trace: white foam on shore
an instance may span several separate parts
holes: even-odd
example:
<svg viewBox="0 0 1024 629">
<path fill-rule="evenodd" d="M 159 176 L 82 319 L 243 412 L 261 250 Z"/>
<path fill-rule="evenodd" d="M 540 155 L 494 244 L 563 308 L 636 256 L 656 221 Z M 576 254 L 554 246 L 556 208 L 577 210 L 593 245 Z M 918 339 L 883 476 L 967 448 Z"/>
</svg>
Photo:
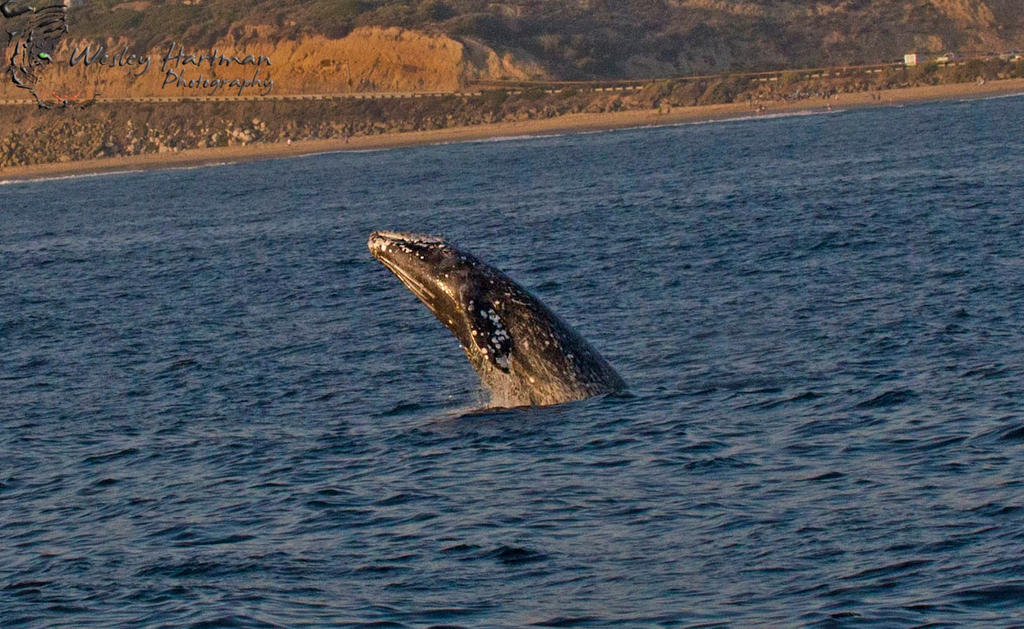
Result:
<svg viewBox="0 0 1024 629">
<path fill-rule="evenodd" d="M 356 149 L 332 149 L 328 150 L 290 155 L 267 156 L 263 158 L 256 158 L 250 161 L 287 160 L 293 160 L 341 154 L 352 154 L 375 153 L 400 148 L 405 148 L 407 147 L 396 146 L 394 147 L 387 147 Z"/>
<path fill-rule="evenodd" d="M 483 138 L 467 140 L 462 142 L 456 141 L 448 142 L 445 144 L 474 143 L 496 143 L 540 139 L 561 137 L 570 134 L 570 132 L 552 132 L 554 133 L 523 134 L 503 136 L 497 136 L 489 138 Z"/>
<path fill-rule="evenodd" d="M 236 164 L 235 160 L 219 162 L 179 166 L 154 167 L 150 168 L 144 167 L 117 170 L 56 175 L 50 175 L 4 180 L 0 180 L 0 186 L 5 185 L 27 184 L 68 180 L 86 179 L 113 176 L 137 174 L 148 172 L 171 171 L 185 171 Z"/>
<path fill-rule="evenodd" d="M 785 112 L 753 114 L 733 117 L 725 117 L 707 120 L 702 120 L 686 121 L 678 123 L 670 123 L 663 125 L 651 125 L 651 127 L 666 126 L 684 126 L 703 125 L 738 122 L 768 120 L 825 115 L 838 114 L 847 111 L 846 109 L 836 109 L 828 110 L 823 108 L 812 110 L 801 110 Z"/>
<path fill-rule="evenodd" d="M 426 144 L 421 146 L 442 146 L 462 144 L 493 143 L 547 139 L 571 136 L 580 136 L 640 130 L 726 123 L 735 122 L 778 119 L 783 118 L 824 115 L 844 113 L 849 110 L 836 108 L 832 110 L 803 110 L 799 111 L 757 114 L 675 122 L 658 122 L 647 124 L 638 124 L 631 126 L 612 126 L 600 129 L 587 129 L 575 130 L 569 129 L 558 132 L 530 134 L 532 133 L 473 139 L 444 141 Z M 343 152 L 358 152 L 356 151 L 339 151 Z M 391 150 L 389 149 L 373 149 L 377 150 Z"/>
<path fill-rule="evenodd" d="M 973 100 L 989 101 L 990 100 L 999 100 L 1012 98 L 1016 98 L 1024 96 L 1024 92 L 1015 92 L 1017 93 L 1000 94 L 976 98 L 974 99 L 966 99 L 960 102 L 969 102 Z"/>
<path fill-rule="evenodd" d="M 143 171 L 143 169 L 128 169 L 124 170 L 80 173 L 60 175 L 44 176 L 20 179 L 0 180 L 0 185 L 8 185 L 25 184 L 91 178 L 138 173 Z"/>
</svg>

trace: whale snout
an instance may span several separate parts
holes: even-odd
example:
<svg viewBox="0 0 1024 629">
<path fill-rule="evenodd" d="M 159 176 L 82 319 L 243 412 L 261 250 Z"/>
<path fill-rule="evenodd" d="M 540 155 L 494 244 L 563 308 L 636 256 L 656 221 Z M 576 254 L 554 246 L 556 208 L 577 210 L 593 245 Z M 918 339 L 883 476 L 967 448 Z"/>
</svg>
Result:
<svg viewBox="0 0 1024 629">
<path fill-rule="evenodd" d="M 389 232 L 374 231 L 370 234 L 367 245 L 371 253 L 374 257 L 379 257 L 379 253 L 386 250 L 391 241 L 393 240 L 388 237 Z"/>
<path fill-rule="evenodd" d="M 447 244 L 445 240 L 439 237 L 423 234 L 408 232 L 398 232 L 379 230 L 371 233 L 368 242 L 368 246 L 371 252 L 385 250 L 394 244 L 409 246 L 442 246 Z"/>
<path fill-rule="evenodd" d="M 386 251 L 391 245 L 405 241 L 404 234 L 398 232 L 382 231 L 375 231 L 370 234 L 368 241 L 368 246 L 371 252 L 376 253 L 382 251 Z"/>
</svg>

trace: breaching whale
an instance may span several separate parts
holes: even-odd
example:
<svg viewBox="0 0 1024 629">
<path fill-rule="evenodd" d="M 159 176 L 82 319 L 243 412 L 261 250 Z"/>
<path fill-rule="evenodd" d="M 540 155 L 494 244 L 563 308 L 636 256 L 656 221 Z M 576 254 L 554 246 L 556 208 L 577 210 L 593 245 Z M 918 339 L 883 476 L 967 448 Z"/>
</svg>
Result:
<svg viewBox="0 0 1024 629">
<path fill-rule="evenodd" d="M 550 405 L 623 391 L 625 387 L 623 380 L 595 349 L 528 291 L 501 272 L 439 237 L 418 234 L 377 231 L 370 235 L 368 246 L 373 256 L 396 275 L 458 339 L 472 365 L 492 395 L 492 405 L 505 407 Z"/>
</svg>

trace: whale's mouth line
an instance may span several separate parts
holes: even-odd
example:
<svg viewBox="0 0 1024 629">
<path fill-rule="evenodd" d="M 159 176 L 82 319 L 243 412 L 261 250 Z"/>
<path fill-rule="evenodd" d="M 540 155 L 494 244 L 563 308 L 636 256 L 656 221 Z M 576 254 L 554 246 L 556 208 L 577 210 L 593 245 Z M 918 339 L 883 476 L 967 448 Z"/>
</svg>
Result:
<svg viewBox="0 0 1024 629">
<path fill-rule="evenodd" d="M 421 282 L 414 278 L 407 272 L 399 266 L 390 260 L 383 258 L 377 258 L 383 265 L 395 274 L 402 283 L 428 307 L 431 311 L 435 311 L 434 303 L 437 299 L 437 295 L 431 291 Z"/>
<path fill-rule="evenodd" d="M 396 246 L 404 249 L 409 244 L 422 244 L 445 245 L 444 239 L 433 236 L 404 232 L 376 231 L 371 234 L 369 241 L 369 247 L 373 256 L 388 269 L 418 298 L 436 315 L 439 296 L 424 283 L 402 267 L 399 262 L 388 255 L 390 247 Z"/>
</svg>

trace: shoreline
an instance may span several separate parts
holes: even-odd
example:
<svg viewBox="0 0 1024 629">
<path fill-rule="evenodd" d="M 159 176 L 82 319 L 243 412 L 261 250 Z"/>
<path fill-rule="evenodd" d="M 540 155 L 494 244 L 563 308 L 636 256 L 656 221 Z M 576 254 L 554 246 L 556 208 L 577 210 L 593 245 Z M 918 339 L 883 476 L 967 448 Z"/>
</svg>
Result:
<svg viewBox="0 0 1024 629">
<path fill-rule="evenodd" d="M 811 99 L 794 102 L 769 103 L 759 114 L 748 102 L 675 108 L 671 111 L 637 110 L 606 113 L 577 113 L 550 118 L 353 137 L 348 139 L 309 140 L 286 143 L 257 143 L 245 145 L 187 150 L 183 151 L 11 167 L 0 170 L 0 183 L 83 175 L 197 167 L 219 164 L 303 156 L 327 152 L 377 150 L 513 137 L 616 130 L 802 113 L 825 112 L 829 108 L 844 110 L 952 100 L 969 99 L 1024 93 L 1024 78 L 974 83 L 962 83 L 840 94 L 830 99 Z"/>
</svg>

